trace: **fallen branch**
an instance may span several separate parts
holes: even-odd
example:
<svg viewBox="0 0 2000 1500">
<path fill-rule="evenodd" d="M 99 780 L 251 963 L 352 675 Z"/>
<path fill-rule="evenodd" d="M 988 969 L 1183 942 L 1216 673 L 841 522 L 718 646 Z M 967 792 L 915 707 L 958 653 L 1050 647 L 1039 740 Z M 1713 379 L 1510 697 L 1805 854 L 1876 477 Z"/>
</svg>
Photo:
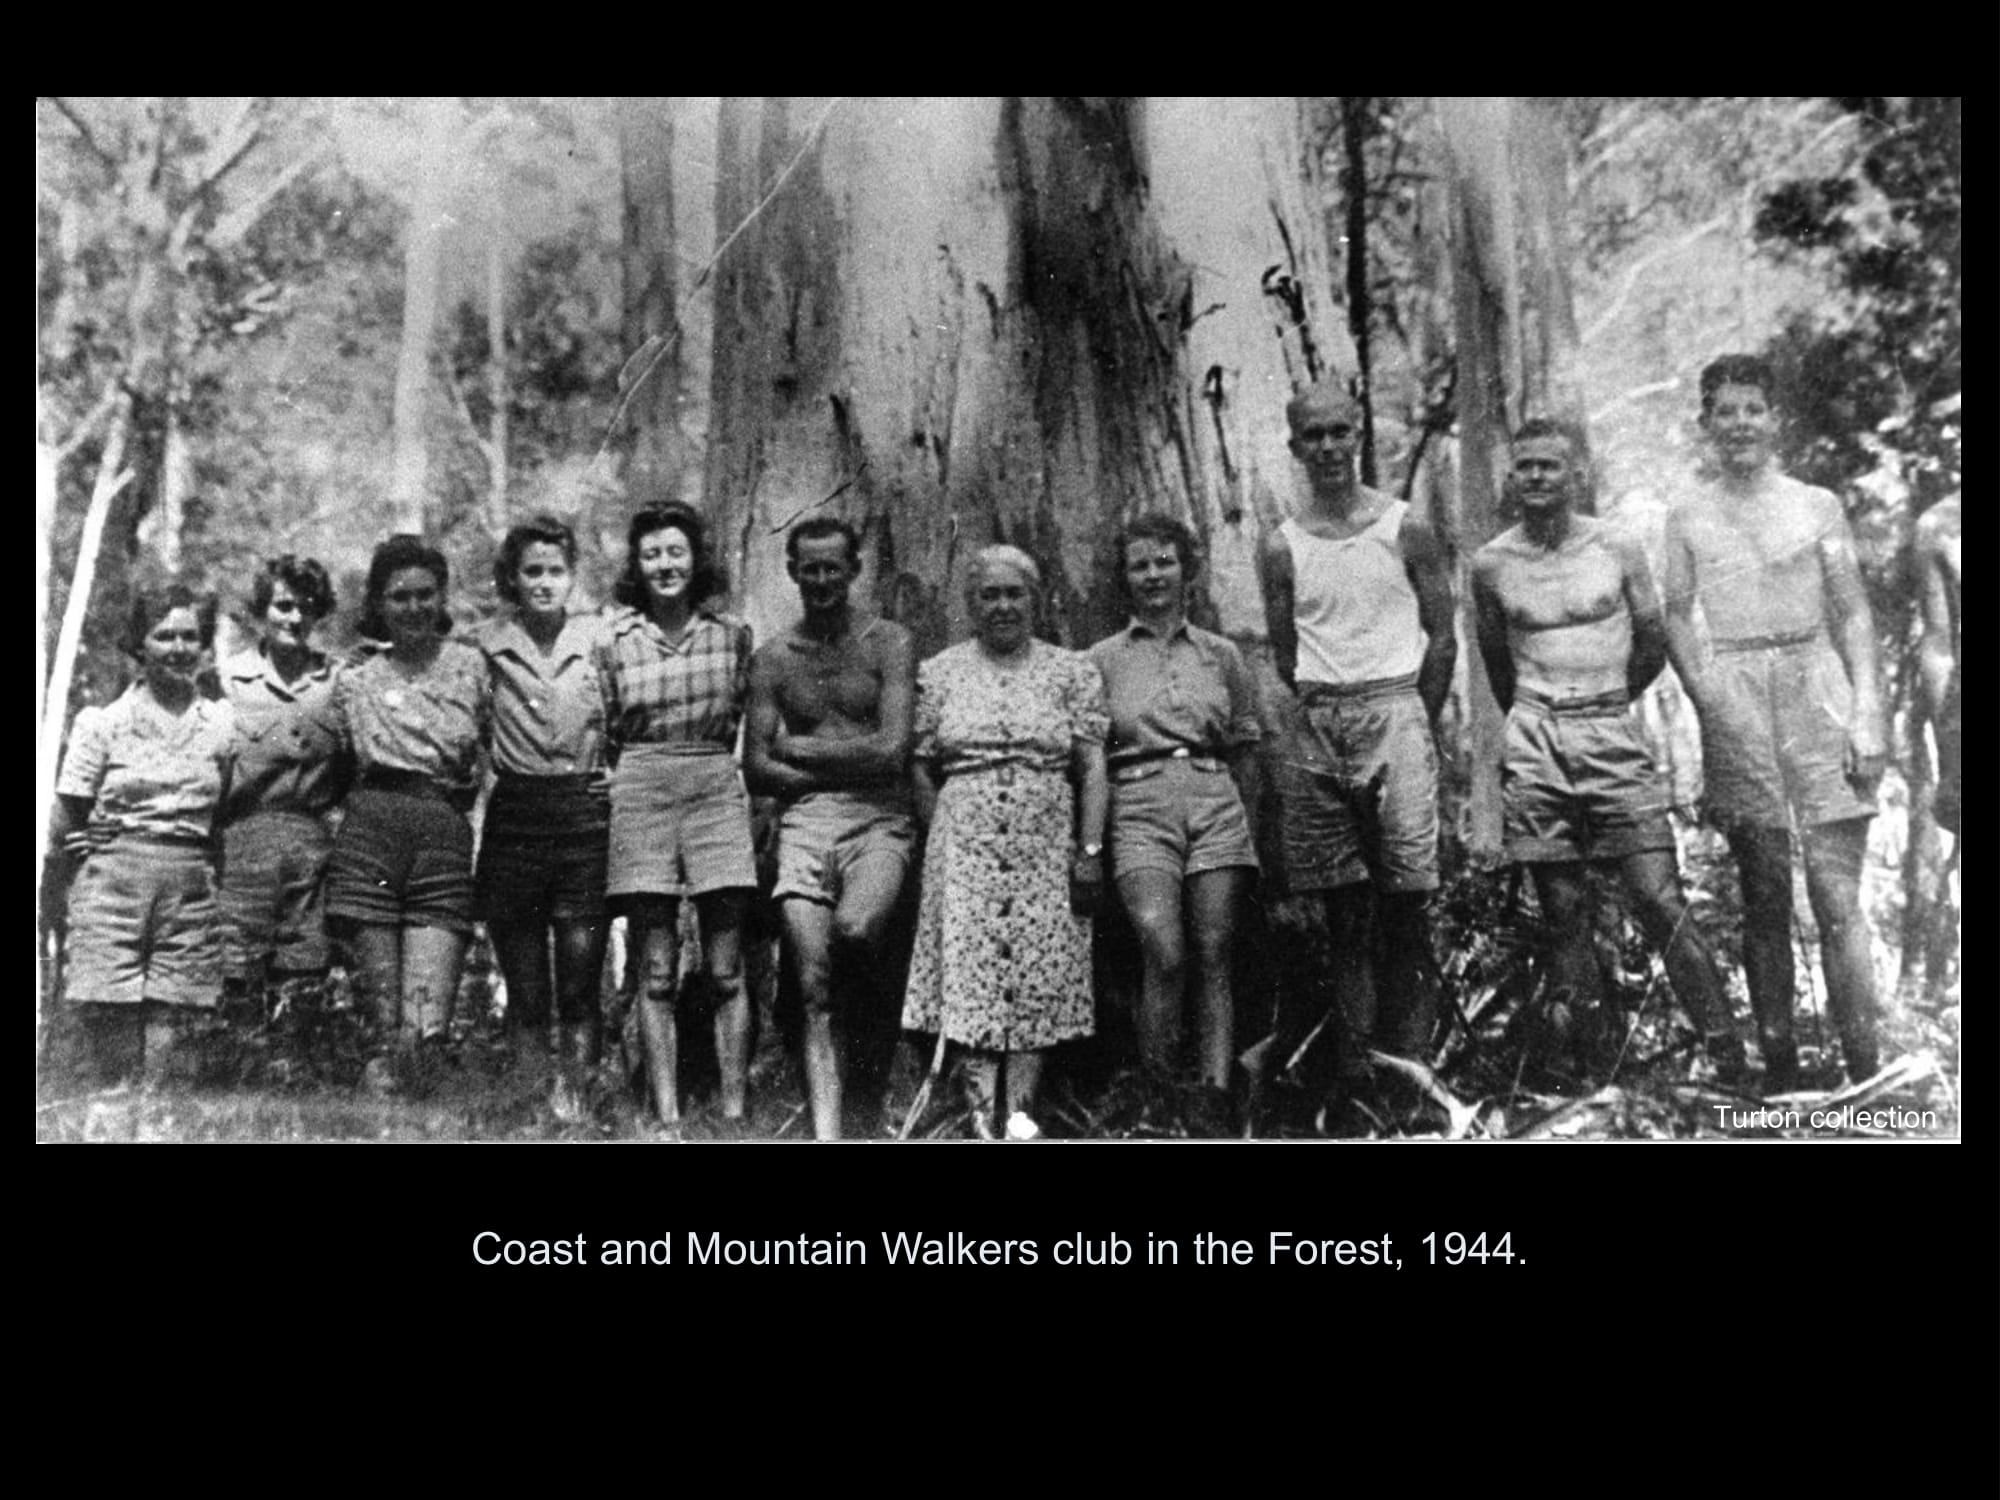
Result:
<svg viewBox="0 0 2000 1500">
<path fill-rule="evenodd" d="M 898 1140 L 907 1140 L 915 1124 L 928 1104 L 936 1082 L 940 1074 L 947 1046 L 947 1040 L 941 1025 L 931 1062 L 925 1078 L 912 1102 L 898 1133 Z"/>
<path fill-rule="evenodd" d="M 1478 1122 L 1478 1107 L 1465 1104 L 1447 1089 L 1430 1068 L 1422 1063 L 1380 1051 L 1371 1051 L 1370 1060 L 1376 1067 L 1400 1074 L 1408 1079 L 1429 1099 L 1445 1111 L 1450 1123 L 1449 1139 L 1463 1139 Z"/>
</svg>

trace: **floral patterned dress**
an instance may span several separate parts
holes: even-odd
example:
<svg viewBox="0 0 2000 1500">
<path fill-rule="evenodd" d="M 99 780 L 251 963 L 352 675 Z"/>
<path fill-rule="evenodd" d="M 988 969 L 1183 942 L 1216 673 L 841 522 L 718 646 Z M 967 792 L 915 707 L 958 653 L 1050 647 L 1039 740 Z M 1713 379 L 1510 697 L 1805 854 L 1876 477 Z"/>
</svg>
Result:
<svg viewBox="0 0 2000 1500">
<path fill-rule="evenodd" d="M 998 666 L 971 640 L 941 653 L 919 666 L 915 753 L 945 777 L 928 838 L 916 942 L 903 1015 L 904 1027 L 942 1033 L 965 1046 L 1004 1051 L 1044 1047 L 1094 1031 L 1090 920 L 1071 915 L 1067 890 L 1075 816 L 1068 770 L 1073 739 L 1104 741 L 1108 725 L 1100 673 L 1086 656 L 1033 640 L 1021 666 Z"/>
</svg>

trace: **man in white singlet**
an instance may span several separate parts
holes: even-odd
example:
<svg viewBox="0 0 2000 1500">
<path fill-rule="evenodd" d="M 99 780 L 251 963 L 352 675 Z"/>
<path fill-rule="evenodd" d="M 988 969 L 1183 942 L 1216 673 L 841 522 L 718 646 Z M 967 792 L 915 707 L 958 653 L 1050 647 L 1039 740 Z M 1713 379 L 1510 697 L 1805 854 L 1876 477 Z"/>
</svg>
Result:
<svg viewBox="0 0 2000 1500">
<path fill-rule="evenodd" d="M 1358 483 L 1355 470 L 1361 421 L 1357 403 L 1335 383 L 1324 382 L 1296 395 L 1287 408 L 1292 451 L 1305 473 L 1298 514 L 1267 535 L 1262 558 L 1267 619 L 1277 672 L 1298 697 L 1298 713 L 1279 754 L 1284 870 L 1292 894 L 1322 893 L 1336 962 L 1334 993 L 1344 1046 L 1342 1082 L 1351 1089 L 1368 1077 L 1368 1047 L 1427 1061 L 1437 1014 L 1438 983 L 1426 912 L 1427 896 L 1439 885 L 1436 722 L 1449 688 L 1456 655 L 1451 567 L 1433 531 L 1402 502 Z"/>
</svg>

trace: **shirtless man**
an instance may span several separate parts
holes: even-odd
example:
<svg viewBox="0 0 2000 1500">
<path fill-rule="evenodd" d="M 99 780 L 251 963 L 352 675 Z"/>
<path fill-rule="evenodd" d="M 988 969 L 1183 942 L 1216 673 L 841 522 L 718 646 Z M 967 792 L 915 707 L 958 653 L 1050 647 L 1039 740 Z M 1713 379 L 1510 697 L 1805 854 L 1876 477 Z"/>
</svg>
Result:
<svg viewBox="0 0 2000 1500">
<path fill-rule="evenodd" d="M 1262 559 L 1267 622 L 1277 671 L 1300 704 L 1280 754 L 1284 871 L 1293 894 L 1322 893 L 1338 968 L 1333 977 L 1337 1018 L 1344 1031 L 1343 1079 L 1350 1088 L 1368 1076 L 1367 1046 L 1426 1061 L 1436 1021 L 1438 986 L 1425 902 L 1439 883 L 1435 722 L 1449 688 L 1456 654 L 1450 564 L 1431 530 L 1401 502 L 1358 483 L 1355 470 L 1361 421 L 1356 402 L 1336 384 L 1326 381 L 1295 396 L 1287 408 L 1292 450 L 1306 477 L 1297 515 L 1266 536 Z"/>
<path fill-rule="evenodd" d="M 787 536 L 787 572 L 798 585 L 805 615 L 797 627 L 756 651 L 752 664 L 744 763 L 750 791 L 780 798 L 779 873 L 774 893 L 782 914 L 782 945 L 800 987 L 804 1010 L 804 1058 L 816 1139 L 838 1139 L 842 1114 L 841 1034 L 835 1029 L 835 981 L 874 976 L 870 962 L 891 918 L 910 862 L 914 836 L 907 777 L 914 699 L 914 669 L 909 635 L 902 626 L 877 618 L 856 624 L 848 599 L 860 567 L 858 534 L 846 521 L 817 516 L 798 523 Z"/>
<path fill-rule="evenodd" d="M 1712 362 L 1701 374 L 1702 427 L 1713 445 L 1714 466 L 1667 517 L 1665 586 L 1669 656 L 1701 722 L 1707 812 L 1725 834 L 1738 866 L 1743 895 L 1745 968 L 1771 1092 L 1786 1092 L 1800 1082 L 1793 1022 L 1791 824 L 1797 822 L 1810 902 L 1819 927 L 1827 991 L 1850 1078 L 1861 1080 L 1877 1071 L 1876 1004 L 1869 936 L 1859 900 L 1868 821 L 1887 755 L 1873 624 L 1848 527 L 1837 497 L 1780 473 L 1773 458 L 1778 429 L 1771 371 L 1759 357 L 1733 354 Z"/>
<path fill-rule="evenodd" d="M 1741 1069 L 1744 1050 L 1730 1023 L 1726 991 L 1700 930 L 1688 919 L 1667 812 L 1671 797 L 1628 710 L 1667 662 L 1664 620 L 1644 551 L 1595 518 L 1575 514 L 1576 452 L 1563 427 L 1534 418 L 1515 434 L 1508 485 L 1524 519 L 1480 549 L 1471 566 L 1479 645 L 1495 697 L 1508 714 L 1503 772 L 1506 855 L 1532 870 L 1544 917 L 1560 936 L 1553 972 L 1574 1005 L 1596 995 L 1600 979 L 1591 939 L 1593 902 L 1587 864 L 1616 865 L 1647 936 L 1662 950 L 1673 990 L 1700 1033 L 1709 1058 L 1727 1075 Z"/>
<path fill-rule="evenodd" d="M 1926 510 L 1916 527 L 1916 558 L 1919 571 L 1923 632 L 1919 654 L 1924 703 L 1932 723 L 1937 752 L 1937 780 L 1933 809 L 1937 824 L 1957 837 L 1960 833 L 1960 519 L 1961 501 L 1957 493 Z"/>
</svg>

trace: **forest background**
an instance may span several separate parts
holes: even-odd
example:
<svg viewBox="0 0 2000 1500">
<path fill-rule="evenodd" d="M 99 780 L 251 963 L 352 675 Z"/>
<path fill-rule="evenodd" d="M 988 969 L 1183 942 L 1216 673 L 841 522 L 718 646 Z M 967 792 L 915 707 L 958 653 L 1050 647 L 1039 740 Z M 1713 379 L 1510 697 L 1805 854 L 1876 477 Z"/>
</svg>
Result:
<svg viewBox="0 0 2000 1500">
<path fill-rule="evenodd" d="M 217 647 L 241 643 L 246 583 L 262 558 L 291 550 L 326 562 L 343 605 L 321 642 L 349 643 L 369 551 L 390 530 L 423 531 L 446 550 L 462 623 L 492 614 L 491 556 L 508 524 L 547 509 L 584 538 L 582 603 L 606 600 L 635 502 L 677 495 L 717 520 L 737 608 L 766 636 L 795 612 L 780 539 L 792 519 L 822 509 L 862 528 L 866 603 L 910 625 L 924 655 L 965 634 L 958 584 L 971 549 L 1004 538 L 1038 553 L 1053 580 L 1044 635 L 1079 648 L 1122 623 L 1112 539 L 1125 516 L 1162 508 L 1192 522 L 1209 554 L 1195 617 L 1234 636 L 1270 676 L 1254 562 L 1259 539 L 1294 503 L 1282 405 L 1298 386 L 1330 373 L 1365 401 L 1365 479 L 1412 499 L 1464 561 L 1499 527 L 1505 432 L 1527 414 L 1557 414 L 1587 434 L 1595 509 L 1657 547 L 1677 481 L 1698 463 L 1696 373 L 1716 354 L 1751 349 L 1774 359 L 1791 396 L 1786 466 L 1844 500 L 1874 604 L 1895 737 L 1866 888 L 1894 1038 L 1957 1069 L 1957 849 L 1928 816 L 1935 757 L 1917 697 L 1912 523 L 1958 486 L 1960 101 L 1927 97 L 1730 98 L 1349 96 L 1312 98 L 38 98 L 37 110 L 38 819 L 75 709 L 116 695 L 129 668 L 115 641 L 132 588 L 171 574 L 217 589 L 236 616 Z M 1441 933 L 1460 1024 L 1439 1065 L 1489 1054 L 1533 999 L 1533 915 L 1496 863 L 1499 717 L 1466 634 L 1445 735 L 1450 882 Z M 1642 705 L 1684 808 L 1700 790 L 1693 721 L 1669 673 Z M 1734 881 L 1710 834 L 1682 827 L 1696 910 L 1735 962 Z M 1248 984 L 1249 1036 L 1325 1004 L 1315 978 L 1275 967 Z M 1637 995 L 1659 991 L 1657 968 L 1614 918 L 1601 936 L 1608 970 Z M 1264 917 L 1310 938 L 1311 914 L 1272 899 Z M 1608 1131 L 1674 1128 L 1626 1102 Z"/>
</svg>

